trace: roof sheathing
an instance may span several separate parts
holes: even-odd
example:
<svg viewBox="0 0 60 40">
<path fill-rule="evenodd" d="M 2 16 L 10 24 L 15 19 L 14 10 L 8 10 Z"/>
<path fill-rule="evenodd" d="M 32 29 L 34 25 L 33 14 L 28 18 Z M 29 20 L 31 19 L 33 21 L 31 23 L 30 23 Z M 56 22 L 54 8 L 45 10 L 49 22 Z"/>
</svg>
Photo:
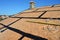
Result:
<svg viewBox="0 0 60 40">
<path fill-rule="evenodd" d="M 0 40 L 17 40 L 23 37 L 23 40 L 31 40 L 33 38 L 29 37 L 29 36 L 27 37 L 27 35 L 24 36 L 24 34 L 32 34 L 32 35 L 35 35 L 35 38 L 36 36 L 39 36 L 39 37 L 45 38 L 49 40 L 60 40 L 60 32 L 59 31 L 60 31 L 60 19 L 56 19 L 56 20 L 55 19 L 54 20 L 50 18 L 60 18 L 59 14 L 60 15 L 60 7 L 57 6 L 56 8 L 54 5 L 53 7 L 44 7 L 44 8 L 38 8 L 35 10 L 32 11 L 30 10 L 30 11 L 27 10 L 27 11 L 21 13 L 21 14 L 16 15 L 14 17 L 9 18 L 0 22 L 1 23 L 9 27 L 6 27 L 8 29 L 3 31 L 3 32 L 0 33 Z M 0 24 L 1 29 L 2 27 L 5 27 Z M 24 33 L 23 35 L 19 33 L 22 32 Z M 35 19 L 35 18 L 33 18 L 33 17 L 38 17 Z M 48 19 L 43 19 L 43 18 L 48 18 Z M 17 31 L 14 31 L 15 29 L 17 29 Z M 14 29 L 14 30 L 11 30 L 11 28 Z M 30 17 L 32 17 L 31 20 Z M 28 17 L 27 19 L 26 17 Z M 23 18 L 23 17 L 25 17 Z M 10 27 L 12 27 L 10 28 Z M 21 18 L 22 17 L 22 18 Z M 9 29 L 10 28 L 10 29 Z M 2 30 L 3 30 L 3 29 Z M 7 33 L 8 33 L 8 34 Z M 14 38 L 13 38 L 14 37 Z"/>
</svg>

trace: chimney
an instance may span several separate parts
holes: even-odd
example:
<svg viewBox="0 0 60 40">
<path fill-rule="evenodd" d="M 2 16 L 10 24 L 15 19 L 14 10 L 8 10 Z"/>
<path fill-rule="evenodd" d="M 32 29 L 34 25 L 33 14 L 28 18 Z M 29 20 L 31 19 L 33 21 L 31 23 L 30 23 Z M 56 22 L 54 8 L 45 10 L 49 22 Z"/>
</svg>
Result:
<svg viewBox="0 0 60 40">
<path fill-rule="evenodd" d="M 35 3 L 32 1 L 30 1 L 30 9 L 34 9 L 35 7 Z"/>
</svg>

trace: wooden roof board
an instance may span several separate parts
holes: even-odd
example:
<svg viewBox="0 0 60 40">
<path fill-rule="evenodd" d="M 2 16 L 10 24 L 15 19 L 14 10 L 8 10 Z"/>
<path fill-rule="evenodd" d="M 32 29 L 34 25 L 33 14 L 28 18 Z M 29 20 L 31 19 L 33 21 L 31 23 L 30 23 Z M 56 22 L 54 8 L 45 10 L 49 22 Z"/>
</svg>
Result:
<svg viewBox="0 0 60 40">
<path fill-rule="evenodd" d="M 38 9 L 36 8 L 32 9 L 29 9 L 22 12 L 32 12 Z"/>
<path fill-rule="evenodd" d="M 5 32 L 0 33 L 0 40 L 18 40 L 22 35 L 19 34 L 8 29 L 4 31 Z"/>
<path fill-rule="evenodd" d="M 60 7 L 52 7 L 48 8 L 40 8 L 36 11 L 49 11 L 60 10 Z"/>
<path fill-rule="evenodd" d="M 60 5 L 54 5 L 54 7 L 60 7 Z"/>
<path fill-rule="evenodd" d="M 60 11 L 52 11 L 48 12 L 48 11 L 41 17 L 48 18 L 60 18 Z"/>
<path fill-rule="evenodd" d="M 36 17 L 40 16 L 43 12 L 31 12 L 27 13 L 22 13 L 19 15 L 15 17 Z"/>
<path fill-rule="evenodd" d="M 13 22 L 14 22 L 20 18 L 8 18 L 2 21 L 0 21 L 0 23 L 7 25 Z"/>
<path fill-rule="evenodd" d="M 51 6 L 44 6 L 42 7 L 38 7 L 41 8 L 51 8 Z"/>
</svg>

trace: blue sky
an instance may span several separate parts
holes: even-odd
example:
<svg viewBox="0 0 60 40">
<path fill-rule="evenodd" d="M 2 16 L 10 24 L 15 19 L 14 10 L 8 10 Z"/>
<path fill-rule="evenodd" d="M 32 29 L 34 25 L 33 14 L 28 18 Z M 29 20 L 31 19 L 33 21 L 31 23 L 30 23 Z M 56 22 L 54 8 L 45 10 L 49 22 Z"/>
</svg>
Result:
<svg viewBox="0 0 60 40">
<path fill-rule="evenodd" d="M 30 5 L 29 4 L 30 0 L 0 0 L 0 15 L 11 15 L 16 14 L 23 11 L 24 10 L 28 9 Z M 34 0 L 34 1 L 36 4 L 35 3 L 36 7 L 40 7 L 45 6 L 56 4 L 60 4 L 60 0 Z"/>
</svg>

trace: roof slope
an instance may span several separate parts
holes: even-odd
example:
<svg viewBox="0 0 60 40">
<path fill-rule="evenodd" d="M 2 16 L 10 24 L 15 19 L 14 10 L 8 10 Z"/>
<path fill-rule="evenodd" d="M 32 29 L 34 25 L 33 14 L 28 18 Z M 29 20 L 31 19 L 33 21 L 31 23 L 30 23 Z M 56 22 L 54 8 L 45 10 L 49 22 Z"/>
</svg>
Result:
<svg viewBox="0 0 60 40">
<path fill-rule="evenodd" d="M 60 5 L 55 5 L 51 6 L 47 6 L 39 8 L 32 9 L 26 10 L 20 13 L 10 17 L 11 18 L 8 18 L 0 22 L 0 40 L 48 40 L 46 39 L 51 40 L 60 40 Z"/>
</svg>

